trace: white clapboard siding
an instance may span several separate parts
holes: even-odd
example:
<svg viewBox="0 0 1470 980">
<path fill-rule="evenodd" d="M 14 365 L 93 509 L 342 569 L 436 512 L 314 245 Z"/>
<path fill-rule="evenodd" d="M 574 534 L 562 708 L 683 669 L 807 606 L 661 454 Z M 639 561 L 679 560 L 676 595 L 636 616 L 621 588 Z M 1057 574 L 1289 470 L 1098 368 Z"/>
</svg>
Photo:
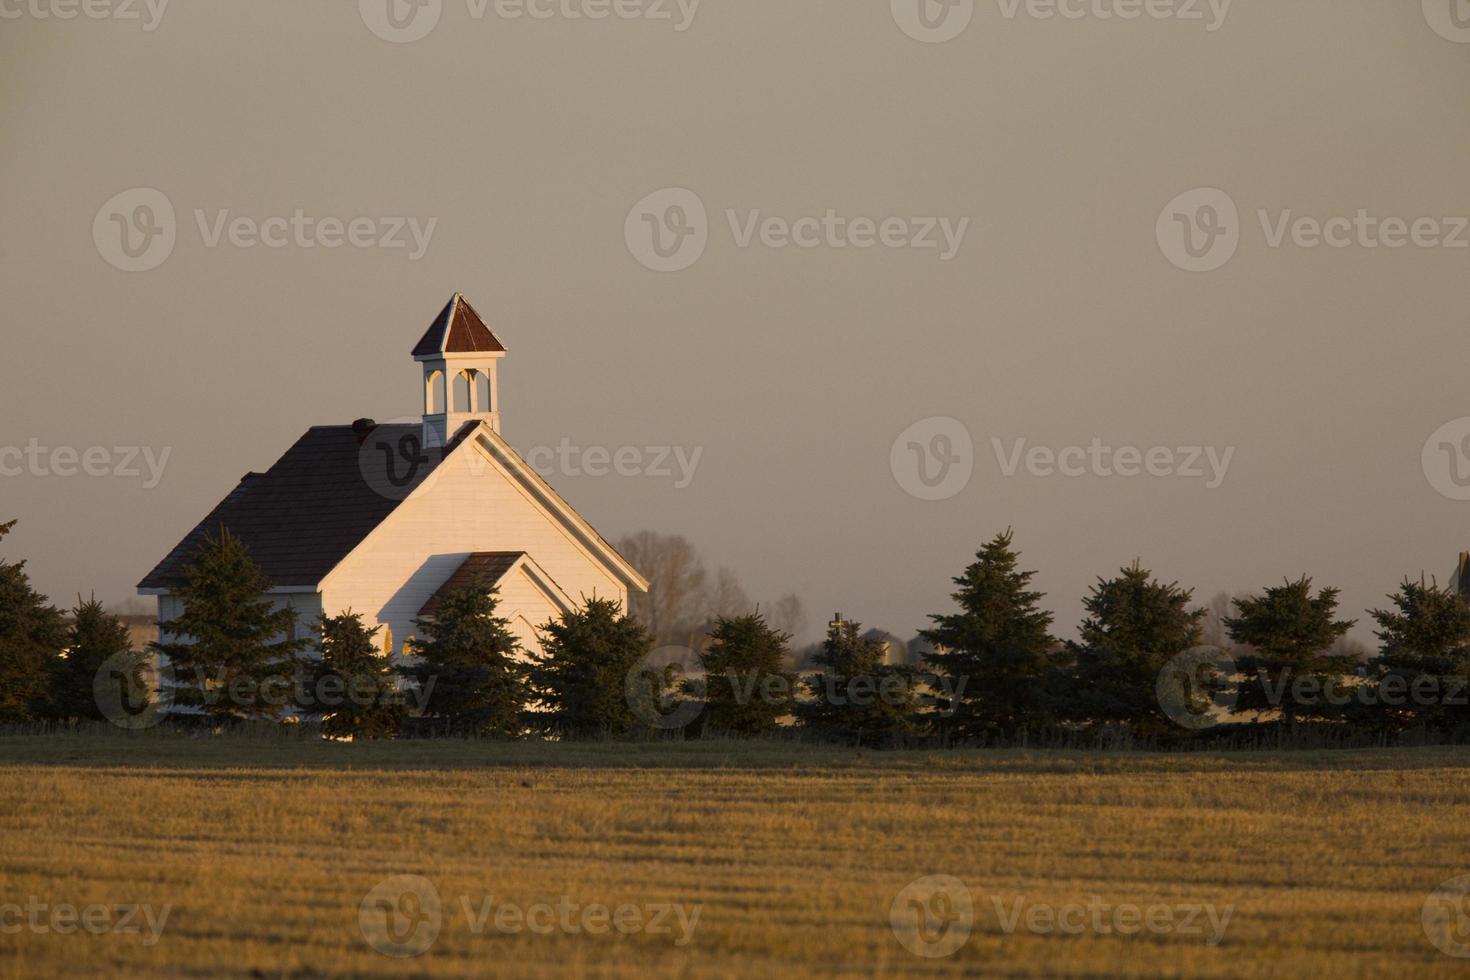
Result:
<svg viewBox="0 0 1470 980">
<path fill-rule="evenodd" d="M 510 629 L 516 636 L 523 650 L 539 652 L 542 648 L 536 631 L 561 615 L 561 610 L 531 579 L 523 569 L 518 568 L 501 580 L 499 614 L 510 621 Z"/>
<path fill-rule="evenodd" d="M 270 596 L 274 608 L 291 607 L 297 614 L 296 638 L 314 639 L 323 607 L 319 594 L 303 592 L 275 593 Z M 166 632 L 166 625 L 182 614 L 183 602 L 171 593 L 162 593 L 157 598 L 161 640 L 168 642 L 188 642 L 188 637 L 180 638 Z"/>
<path fill-rule="evenodd" d="M 314 593 L 295 592 L 291 593 L 276 593 L 271 596 L 274 608 L 290 607 L 298 613 L 294 637 L 311 640 L 313 644 L 304 652 L 307 657 L 318 656 L 315 640 L 322 610 L 321 595 Z M 171 593 L 161 593 L 157 599 L 161 641 L 166 642 L 190 642 L 190 637 L 178 637 L 166 632 L 166 624 L 177 618 L 183 611 L 183 602 Z M 161 674 L 171 666 L 168 658 L 154 651 L 148 651 L 145 663 L 150 689 L 157 692 L 164 683 L 172 683 Z M 197 714 L 199 709 L 174 707 L 169 710 L 187 714 Z"/>
<path fill-rule="evenodd" d="M 421 607 L 473 552 L 526 552 L 554 580 L 574 606 L 591 597 L 613 598 L 626 606 L 626 588 L 494 463 L 474 446 L 466 446 L 446 459 L 435 473 L 327 577 L 322 586 L 322 606 L 332 614 L 349 608 L 361 614 L 369 625 L 388 625 L 397 651 L 414 631 L 414 621 Z M 550 603 L 526 581 L 506 584 L 499 614 L 514 621 L 520 616 L 533 625 L 541 625 L 554 614 Z"/>
</svg>

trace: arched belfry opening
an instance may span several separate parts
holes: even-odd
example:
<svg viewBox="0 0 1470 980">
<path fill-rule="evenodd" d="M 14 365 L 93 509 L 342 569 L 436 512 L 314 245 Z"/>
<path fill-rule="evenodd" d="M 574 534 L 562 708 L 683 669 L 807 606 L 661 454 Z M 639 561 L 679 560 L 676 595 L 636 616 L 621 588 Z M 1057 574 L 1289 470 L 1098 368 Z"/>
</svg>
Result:
<svg viewBox="0 0 1470 980">
<path fill-rule="evenodd" d="M 458 414 L 471 414 L 475 411 L 472 400 L 473 390 L 473 371 L 463 370 L 455 374 L 452 410 Z"/>
<path fill-rule="evenodd" d="M 423 414 L 427 416 L 441 414 L 446 411 L 445 378 L 443 371 L 434 369 L 426 371 L 426 378 L 425 401 Z"/>
</svg>

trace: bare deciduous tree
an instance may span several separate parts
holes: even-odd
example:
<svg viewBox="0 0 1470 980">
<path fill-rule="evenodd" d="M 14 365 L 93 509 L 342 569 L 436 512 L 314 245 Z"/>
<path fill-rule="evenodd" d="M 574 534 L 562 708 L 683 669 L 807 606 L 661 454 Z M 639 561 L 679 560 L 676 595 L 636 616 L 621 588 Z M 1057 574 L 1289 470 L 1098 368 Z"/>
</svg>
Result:
<svg viewBox="0 0 1470 980">
<path fill-rule="evenodd" d="M 771 606 L 767 621 L 776 629 L 792 636 L 800 636 L 806 625 L 806 616 L 802 600 L 792 592 L 779 599 Z"/>
<path fill-rule="evenodd" d="M 702 624 L 707 575 L 704 565 L 693 545 L 681 535 L 667 535 L 645 530 L 624 536 L 617 543 L 618 551 L 650 581 L 648 593 L 630 592 L 629 611 L 660 644 L 670 642 L 679 635 Z"/>
<path fill-rule="evenodd" d="M 1233 613 L 1232 598 L 1228 593 L 1222 591 L 1215 594 L 1204 608 L 1205 614 L 1200 622 L 1201 630 L 1201 644 L 1226 649 L 1232 645 L 1226 634 L 1223 622 L 1224 618 Z"/>
<path fill-rule="evenodd" d="M 707 619 L 729 618 L 749 614 L 754 611 L 754 604 L 740 584 L 736 575 L 730 568 L 721 566 L 713 584 L 708 590 L 705 598 L 703 612 Z"/>
<path fill-rule="evenodd" d="M 711 576 L 697 550 L 684 536 L 644 530 L 624 536 L 617 543 L 618 550 L 650 581 L 649 593 L 630 593 L 629 612 L 645 627 L 660 645 L 677 644 L 701 648 L 704 636 L 715 620 L 751 614 L 757 607 L 731 568 L 722 566 Z M 798 596 L 789 594 L 778 599 L 770 608 L 766 619 L 773 628 L 797 636 L 805 626 L 804 606 Z"/>
</svg>

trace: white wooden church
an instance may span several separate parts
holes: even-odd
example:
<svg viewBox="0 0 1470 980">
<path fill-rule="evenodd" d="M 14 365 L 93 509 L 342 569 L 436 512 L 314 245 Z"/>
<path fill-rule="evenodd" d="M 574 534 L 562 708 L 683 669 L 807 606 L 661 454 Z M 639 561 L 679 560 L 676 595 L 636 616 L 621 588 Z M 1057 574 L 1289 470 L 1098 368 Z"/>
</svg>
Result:
<svg viewBox="0 0 1470 980">
<path fill-rule="evenodd" d="M 203 538 L 223 527 L 241 539 L 272 582 L 279 602 L 295 607 L 303 631 L 323 613 L 360 612 L 367 627 L 380 626 L 379 640 L 385 653 L 403 653 L 418 618 L 432 617 L 440 594 L 475 579 L 498 587 L 500 609 L 526 650 L 540 650 L 536 628 L 592 597 L 614 598 L 626 607 L 629 590 L 646 591 L 649 583 L 502 439 L 497 370 L 507 351 L 463 296 L 456 293 L 411 352 L 422 378 L 422 420 L 379 425 L 369 420 L 311 428 L 265 473 L 250 473 L 139 583 L 140 594 L 158 597 L 160 623 L 167 623 L 181 612 L 173 591 Z"/>
</svg>

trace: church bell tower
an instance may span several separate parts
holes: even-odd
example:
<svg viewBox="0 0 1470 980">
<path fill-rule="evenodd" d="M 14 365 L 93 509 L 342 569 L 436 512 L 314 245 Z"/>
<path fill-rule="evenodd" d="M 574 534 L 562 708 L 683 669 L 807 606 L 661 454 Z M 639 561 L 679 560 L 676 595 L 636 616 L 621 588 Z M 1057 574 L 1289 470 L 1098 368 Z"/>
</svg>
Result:
<svg viewBox="0 0 1470 980">
<path fill-rule="evenodd" d="M 424 396 L 423 415 L 426 446 L 446 446 L 467 422 L 486 420 L 497 434 L 500 430 L 499 395 L 497 367 L 506 350 L 462 295 L 456 293 L 414 348 L 411 356 L 421 365 Z"/>
</svg>

